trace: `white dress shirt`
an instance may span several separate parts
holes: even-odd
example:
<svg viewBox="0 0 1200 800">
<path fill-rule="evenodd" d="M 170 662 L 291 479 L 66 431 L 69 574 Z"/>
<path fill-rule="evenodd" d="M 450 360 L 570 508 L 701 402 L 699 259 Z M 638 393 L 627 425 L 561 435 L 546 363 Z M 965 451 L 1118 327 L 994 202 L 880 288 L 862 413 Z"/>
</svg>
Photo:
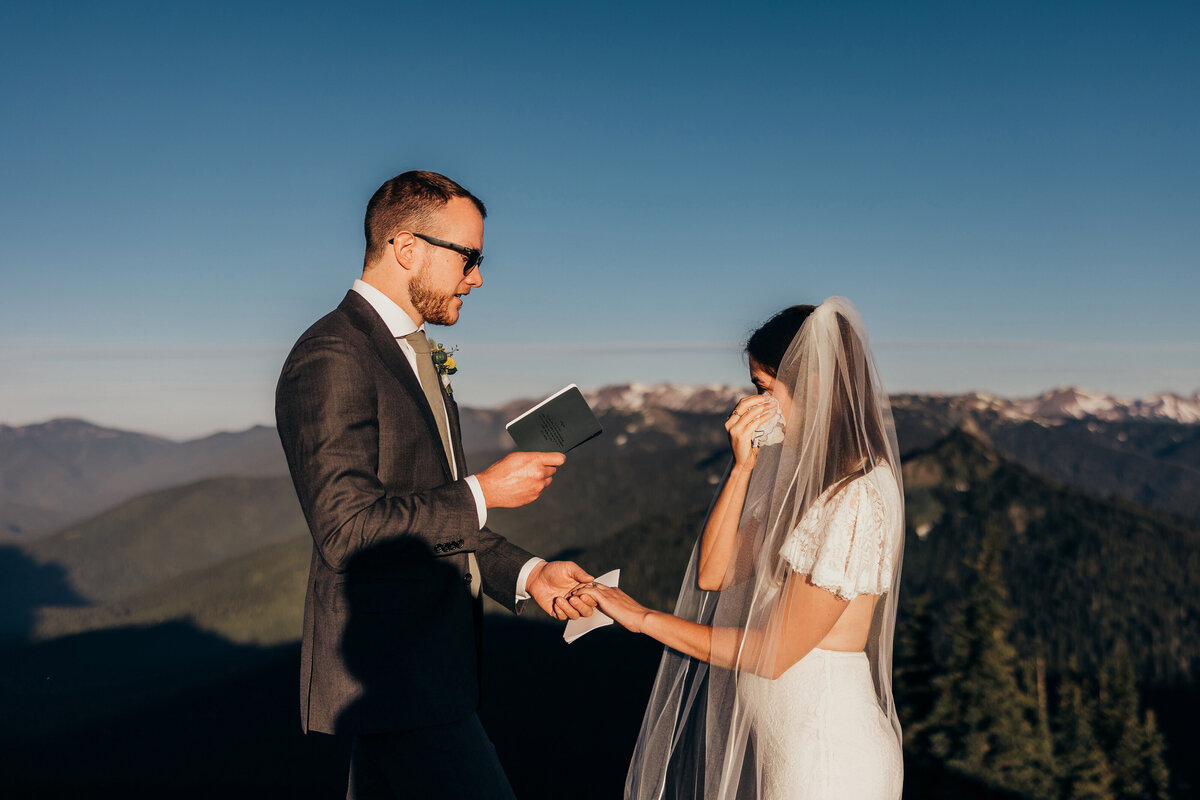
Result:
<svg viewBox="0 0 1200 800">
<path fill-rule="evenodd" d="M 424 328 L 424 324 L 416 325 L 404 310 L 377 288 L 361 280 L 355 280 L 351 288 L 365 299 L 380 316 L 397 342 L 403 354 L 420 381 L 415 352 L 403 337 Z M 487 514 L 486 501 L 477 477 L 469 474 L 464 479 L 471 491 L 475 502 L 480 529 L 486 524 Z M 525 564 L 519 574 L 516 587 L 516 600 L 521 601 L 529 599 L 526 587 L 528 577 L 533 568 L 544 559 L 534 557 Z M 453 452 L 450 453 L 452 475 L 457 475 L 458 471 Z"/>
</svg>

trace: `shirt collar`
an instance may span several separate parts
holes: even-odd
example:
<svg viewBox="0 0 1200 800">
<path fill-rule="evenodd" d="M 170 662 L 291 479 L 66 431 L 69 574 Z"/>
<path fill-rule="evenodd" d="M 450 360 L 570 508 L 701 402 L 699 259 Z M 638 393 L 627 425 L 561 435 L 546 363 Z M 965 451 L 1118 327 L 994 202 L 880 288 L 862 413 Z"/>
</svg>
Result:
<svg viewBox="0 0 1200 800">
<path fill-rule="evenodd" d="M 357 278 L 352 285 L 352 290 L 361 295 L 381 317 L 394 337 L 399 338 L 406 336 L 423 327 L 414 324 L 412 320 L 404 310 L 377 288 Z"/>
</svg>

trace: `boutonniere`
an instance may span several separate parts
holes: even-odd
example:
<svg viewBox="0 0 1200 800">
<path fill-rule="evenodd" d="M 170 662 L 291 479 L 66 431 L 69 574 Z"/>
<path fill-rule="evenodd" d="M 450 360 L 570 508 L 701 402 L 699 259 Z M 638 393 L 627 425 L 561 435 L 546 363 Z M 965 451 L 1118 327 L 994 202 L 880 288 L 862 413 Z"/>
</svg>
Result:
<svg viewBox="0 0 1200 800">
<path fill-rule="evenodd" d="M 450 384 L 450 376 L 454 375 L 457 371 L 456 359 L 452 356 L 458 349 L 457 345 L 447 351 L 444 345 L 431 340 L 430 341 L 432 359 L 447 394 L 454 393 Z"/>
</svg>

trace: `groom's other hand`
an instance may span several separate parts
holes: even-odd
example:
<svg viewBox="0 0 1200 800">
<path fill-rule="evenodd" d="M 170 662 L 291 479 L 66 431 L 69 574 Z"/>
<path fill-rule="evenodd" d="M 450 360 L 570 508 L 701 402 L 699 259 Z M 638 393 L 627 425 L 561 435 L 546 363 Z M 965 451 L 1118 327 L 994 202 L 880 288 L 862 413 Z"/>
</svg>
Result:
<svg viewBox="0 0 1200 800">
<path fill-rule="evenodd" d="M 550 484 L 558 466 L 566 462 L 562 453 L 544 452 L 513 452 L 476 475 L 488 508 L 513 508 L 523 506 L 536 500 Z"/>
<path fill-rule="evenodd" d="M 584 595 L 572 597 L 571 593 L 579 587 L 593 582 L 594 578 L 574 562 L 568 561 L 540 562 L 530 574 L 526 584 L 526 590 L 529 594 L 546 613 L 560 620 L 591 616 L 596 605 L 595 599 Z"/>
</svg>

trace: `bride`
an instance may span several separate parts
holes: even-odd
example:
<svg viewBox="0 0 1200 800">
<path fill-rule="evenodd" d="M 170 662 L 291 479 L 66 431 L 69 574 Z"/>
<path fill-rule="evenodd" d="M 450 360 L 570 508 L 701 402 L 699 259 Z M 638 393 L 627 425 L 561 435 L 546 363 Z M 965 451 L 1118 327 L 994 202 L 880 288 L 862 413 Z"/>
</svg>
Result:
<svg viewBox="0 0 1200 800">
<path fill-rule="evenodd" d="M 746 349 L 756 395 L 741 399 L 726 423 L 735 456 L 693 553 L 673 616 L 648 609 L 618 589 L 595 585 L 580 589 L 625 628 L 651 636 L 666 645 L 627 778 L 626 798 L 761 798 L 775 800 L 897 800 L 902 784 L 901 738 L 891 693 L 891 653 L 904 530 L 901 478 L 891 409 L 875 370 L 861 317 L 847 299 L 834 297 L 817 306 L 795 306 L 780 312 L 750 336 Z"/>
</svg>

